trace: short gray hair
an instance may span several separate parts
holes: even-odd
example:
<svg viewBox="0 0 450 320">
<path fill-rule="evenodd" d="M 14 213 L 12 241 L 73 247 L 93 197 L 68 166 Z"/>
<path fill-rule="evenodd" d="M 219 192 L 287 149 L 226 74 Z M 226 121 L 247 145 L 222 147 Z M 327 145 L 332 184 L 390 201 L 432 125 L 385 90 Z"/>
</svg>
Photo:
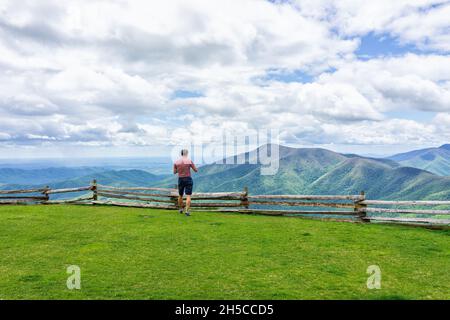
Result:
<svg viewBox="0 0 450 320">
<path fill-rule="evenodd" d="M 187 149 L 182 149 L 181 152 L 182 157 L 183 156 L 187 156 L 189 152 Z"/>
</svg>

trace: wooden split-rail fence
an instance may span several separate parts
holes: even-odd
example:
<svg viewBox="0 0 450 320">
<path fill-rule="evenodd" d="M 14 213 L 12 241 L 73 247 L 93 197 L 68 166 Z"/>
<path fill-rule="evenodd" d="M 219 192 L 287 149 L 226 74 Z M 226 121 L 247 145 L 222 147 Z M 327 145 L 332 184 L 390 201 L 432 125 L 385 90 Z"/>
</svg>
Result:
<svg viewBox="0 0 450 320">
<path fill-rule="evenodd" d="M 368 200 L 363 192 L 356 195 L 251 195 L 245 187 L 242 192 L 192 193 L 192 207 L 194 211 L 225 212 L 248 214 L 256 214 L 280 216 L 307 217 L 317 219 L 359 222 L 397 223 L 419 226 L 440 227 L 450 227 L 450 201 L 402 201 Z M 99 185 L 95 179 L 91 185 L 77 188 L 53 189 L 47 186 L 41 189 L 17 190 L 0 190 L 0 205 L 23 204 L 43 204 L 47 205 L 56 204 L 107 205 L 130 207 L 176 210 L 178 194 L 176 189 L 166 188 L 136 187 L 118 187 Z M 69 194 L 76 193 L 76 197 L 69 199 L 50 199 L 51 195 Z"/>
</svg>

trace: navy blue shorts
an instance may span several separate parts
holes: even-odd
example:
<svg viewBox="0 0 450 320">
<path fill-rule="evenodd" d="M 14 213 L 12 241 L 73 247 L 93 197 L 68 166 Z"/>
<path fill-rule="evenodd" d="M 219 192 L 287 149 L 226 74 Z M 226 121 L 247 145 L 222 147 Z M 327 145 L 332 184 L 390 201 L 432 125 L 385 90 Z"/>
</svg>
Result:
<svg viewBox="0 0 450 320">
<path fill-rule="evenodd" d="M 182 196 L 185 194 L 188 195 L 192 195 L 193 183 L 193 179 L 190 177 L 183 177 L 178 179 L 178 185 L 179 195 Z"/>
</svg>

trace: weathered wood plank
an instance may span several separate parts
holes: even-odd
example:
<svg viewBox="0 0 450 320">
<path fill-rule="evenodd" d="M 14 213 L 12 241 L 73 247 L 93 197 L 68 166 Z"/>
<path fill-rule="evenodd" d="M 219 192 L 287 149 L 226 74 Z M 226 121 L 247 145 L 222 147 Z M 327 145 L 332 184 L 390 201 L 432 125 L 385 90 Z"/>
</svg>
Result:
<svg viewBox="0 0 450 320">
<path fill-rule="evenodd" d="M 192 199 L 201 200 L 215 199 L 220 200 L 240 200 L 244 197 L 244 193 L 234 192 L 230 192 L 210 193 L 196 193 L 194 192 L 191 197 Z"/>
<path fill-rule="evenodd" d="M 253 205 L 271 205 L 288 206 L 309 207 L 324 207 L 345 208 L 354 208 L 355 206 L 354 204 L 346 203 L 338 203 L 316 202 L 297 202 L 275 201 L 249 201 L 248 204 Z"/>
<path fill-rule="evenodd" d="M 365 217 L 364 219 L 368 220 L 379 221 L 383 221 L 404 222 L 414 222 L 425 223 L 438 224 L 442 224 L 446 225 L 450 224 L 450 220 L 446 219 L 442 219 L 422 218 L 406 218 L 386 217 L 380 217 L 374 216 L 376 217 Z"/>
<path fill-rule="evenodd" d="M 93 198 L 93 200 L 96 201 L 98 200 L 98 186 L 97 181 L 95 178 L 94 181 L 93 179 L 91 183 L 91 187 Z"/>
<path fill-rule="evenodd" d="M 44 204 L 78 204 L 84 201 L 90 201 L 94 200 L 94 197 L 92 196 L 90 197 L 80 197 L 73 199 L 52 200 L 49 200 L 42 203 Z"/>
<path fill-rule="evenodd" d="M 72 204 L 76 205 L 83 204 L 91 204 L 91 202 L 85 201 L 72 201 L 54 200 L 49 200 L 51 201 L 46 201 L 41 204 L 46 205 L 50 205 L 67 204 Z"/>
<path fill-rule="evenodd" d="M 120 199 L 135 200 L 139 201 L 158 202 L 173 203 L 173 200 L 166 200 L 154 198 L 146 197 L 142 197 L 130 196 L 115 194 L 112 193 L 98 192 L 98 196 L 103 196 L 103 197 Z"/>
<path fill-rule="evenodd" d="M 295 200 L 348 200 L 359 201 L 364 199 L 364 197 L 360 195 L 249 195 L 248 198 L 249 200 L 260 199 L 274 199 Z"/>
<path fill-rule="evenodd" d="M 226 196 L 222 197 L 217 197 L 199 196 L 191 196 L 191 200 L 194 201 L 211 200 L 216 200 L 233 201 L 241 201 L 242 199 L 241 197 L 237 197 L 233 196 L 227 197 Z"/>
<path fill-rule="evenodd" d="M 23 201 L 27 200 L 30 201 L 37 200 L 37 201 L 41 200 L 45 200 L 48 198 L 44 196 L 5 196 L 3 197 L 4 196 L 0 197 L 0 200 L 25 200 Z"/>
<path fill-rule="evenodd" d="M 361 209 L 366 212 L 381 213 L 393 213 L 414 214 L 419 214 L 438 215 L 450 215 L 450 210 L 432 210 L 402 209 L 395 209 L 375 208 L 368 208 Z"/>
<path fill-rule="evenodd" d="M 239 203 L 191 203 L 191 207 L 202 207 L 206 208 L 211 207 L 239 207 L 242 205 Z"/>
<path fill-rule="evenodd" d="M 91 190 L 92 187 L 90 186 L 86 186 L 88 187 L 69 188 L 63 189 L 50 189 L 45 192 L 47 194 L 54 194 L 69 193 L 85 191 L 87 191 Z"/>
<path fill-rule="evenodd" d="M 377 200 L 366 200 L 361 202 L 361 204 L 372 205 L 409 205 L 413 206 L 420 205 L 428 206 L 441 205 L 450 205 L 450 201 L 417 201 L 413 200 L 407 201 L 397 201 Z"/>
<path fill-rule="evenodd" d="M 192 200 L 242 200 L 242 193 L 229 192 L 231 193 L 194 193 L 190 196 Z M 120 191 L 113 189 L 106 189 L 100 188 L 102 189 L 97 190 L 102 193 L 106 193 L 122 195 L 135 195 L 139 196 L 162 197 L 169 197 L 173 198 L 178 197 L 178 192 L 170 192 L 158 194 L 152 193 L 139 192 L 127 191 Z"/>
<path fill-rule="evenodd" d="M 35 189 L 17 190 L 0 190 L 0 194 L 19 194 L 36 193 L 42 193 L 46 191 L 46 189 L 44 188 L 42 189 Z"/>
<path fill-rule="evenodd" d="M 120 195 L 135 195 L 140 196 L 155 197 L 159 197 L 163 198 L 172 197 L 171 193 L 165 192 L 167 193 L 149 193 L 143 192 L 125 191 L 121 191 L 110 189 L 98 189 L 98 192 L 104 193 L 108 193 Z"/>
<path fill-rule="evenodd" d="M 36 201 L 26 200 L 0 200 L 0 205 L 14 205 L 31 204 L 36 204 Z"/>
<path fill-rule="evenodd" d="M 176 189 L 166 188 L 146 187 L 116 187 L 101 185 L 99 184 L 97 185 L 98 189 L 107 189 L 119 191 L 125 191 L 129 190 L 136 191 L 159 191 L 172 192 L 177 191 Z"/>
<path fill-rule="evenodd" d="M 360 194 L 362 198 L 361 200 L 355 202 L 355 211 L 357 212 L 359 220 L 360 221 L 364 223 L 369 222 L 366 220 L 364 220 L 364 217 L 368 216 L 367 215 L 366 211 L 364 209 L 368 206 L 362 202 L 365 200 L 365 192 L 361 190 Z"/>
<path fill-rule="evenodd" d="M 316 216 L 307 215 L 303 216 L 297 215 L 275 214 L 265 214 L 261 213 L 262 215 L 281 216 L 287 217 L 298 218 L 311 219 L 325 221 L 346 222 L 350 222 L 354 223 L 359 221 L 358 220 L 349 218 L 345 218 L 344 216 L 348 216 L 347 215 L 343 215 L 342 217 L 336 218 Z M 195 212 L 200 212 L 223 213 L 233 213 L 238 214 L 242 213 L 247 214 L 261 214 L 257 212 L 250 212 L 251 211 L 253 210 L 248 210 L 249 212 L 242 212 L 242 210 L 238 209 L 229 209 L 225 208 L 221 209 L 217 209 L 213 209 L 215 210 L 207 209 L 195 209 Z M 356 219 L 356 216 L 352 214 L 349 214 L 349 216 L 355 216 Z M 286 212 L 288 211 L 283 211 Z"/>
<path fill-rule="evenodd" d="M 343 215 L 356 216 L 357 214 L 353 211 L 320 211 L 298 210 L 275 210 L 255 209 L 237 209 L 236 212 L 249 214 L 258 213 L 256 214 L 278 215 L 290 215 L 295 214 L 316 215 Z"/>
<path fill-rule="evenodd" d="M 195 197 L 193 198 L 190 199 L 194 202 L 199 201 L 209 200 L 222 201 L 239 201 L 243 200 L 239 197 Z"/>
<path fill-rule="evenodd" d="M 177 209 L 177 207 L 173 205 L 172 206 L 168 205 L 147 204 L 141 203 L 124 202 L 108 201 L 92 201 L 93 204 L 98 205 L 108 205 L 117 206 L 130 207 L 143 208 L 164 209 L 173 210 Z"/>
</svg>

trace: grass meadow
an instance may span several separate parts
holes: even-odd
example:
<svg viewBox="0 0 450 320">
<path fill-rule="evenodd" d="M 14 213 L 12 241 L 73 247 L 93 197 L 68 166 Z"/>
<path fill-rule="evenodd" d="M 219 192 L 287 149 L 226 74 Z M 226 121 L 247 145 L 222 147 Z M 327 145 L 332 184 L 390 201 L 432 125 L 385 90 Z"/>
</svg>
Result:
<svg viewBox="0 0 450 320">
<path fill-rule="evenodd" d="M 450 231 L 385 225 L 305 220 L 296 218 L 199 212 L 188 218 L 173 211 L 99 206 L 1 206 L 0 211 L 0 299 L 450 299 Z M 66 285 L 67 269 L 72 264 L 81 268 L 81 290 L 69 290 Z M 378 265 L 382 271 L 381 289 L 367 289 L 366 282 L 369 276 L 366 272 L 369 265 Z"/>
</svg>

